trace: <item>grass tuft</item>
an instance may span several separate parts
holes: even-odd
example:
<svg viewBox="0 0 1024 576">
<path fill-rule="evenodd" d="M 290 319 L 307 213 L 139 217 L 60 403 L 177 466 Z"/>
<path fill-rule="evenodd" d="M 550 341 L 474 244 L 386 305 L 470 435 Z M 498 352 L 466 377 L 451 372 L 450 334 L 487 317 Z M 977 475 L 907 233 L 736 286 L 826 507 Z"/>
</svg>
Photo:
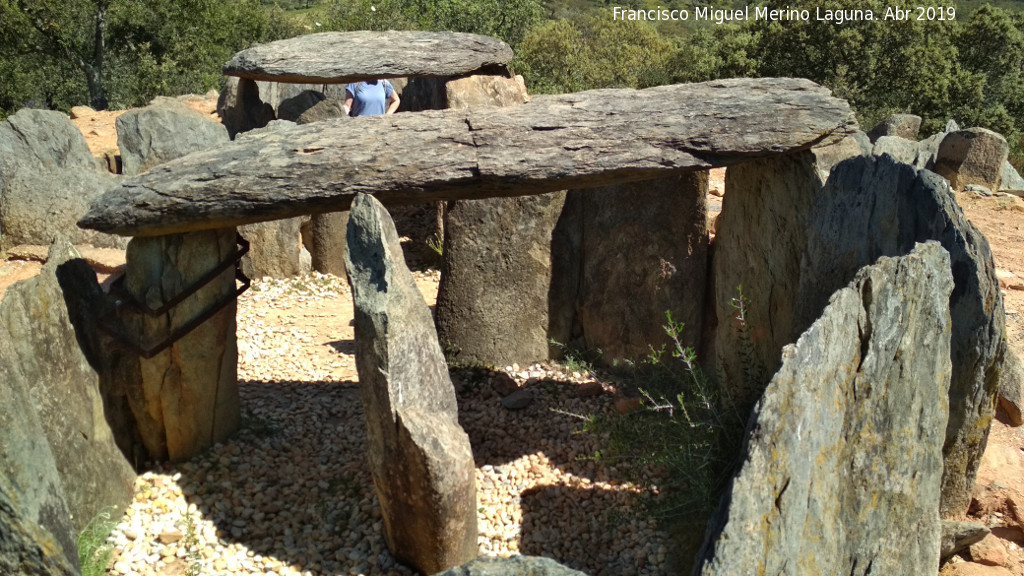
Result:
<svg viewBox="0 0 1024 576">
<path fill-rule="evenodd" d="M 111 518 L 112 508 L 100 512 L 87 524 L 79 534 L 77 540 L 78 557 L 82 576 L 104 576 L 107 572 L 107 568 L 111 561 L 113 553 L 113 545 L 106 540 L 118 522 Z"/>
</svg>

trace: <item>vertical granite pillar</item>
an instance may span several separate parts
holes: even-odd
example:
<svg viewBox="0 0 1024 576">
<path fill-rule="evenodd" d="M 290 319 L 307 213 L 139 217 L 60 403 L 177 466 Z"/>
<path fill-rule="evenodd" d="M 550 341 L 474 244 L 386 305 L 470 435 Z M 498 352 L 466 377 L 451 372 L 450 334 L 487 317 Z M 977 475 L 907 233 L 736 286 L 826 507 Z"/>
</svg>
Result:
<svg viewBox="0 0 1024 576">
<path fill-rule="evenodd" d="M 233 265 L 163 314 L 153 317 L 123 306 L 121 315 L 126 331 L 144 347 L 152 347 L 224 301 L 230 301 L 196 328 L 150 359 L 128 356 L 120 370 L 143 442 L 150 456 L 157 459 L 184 460 L 230 435 L 239 426 L 240 406 L 237 385 L 237 354 L 235 330 L 235 273 Z M 129 242 L 124 286 L 130 297 L 152 309 L 157 309 L 187 290 L 222 262 L 233 258 L 236 251 L 236 231 L 232 228 L 135 239 Z"/>
</svg>

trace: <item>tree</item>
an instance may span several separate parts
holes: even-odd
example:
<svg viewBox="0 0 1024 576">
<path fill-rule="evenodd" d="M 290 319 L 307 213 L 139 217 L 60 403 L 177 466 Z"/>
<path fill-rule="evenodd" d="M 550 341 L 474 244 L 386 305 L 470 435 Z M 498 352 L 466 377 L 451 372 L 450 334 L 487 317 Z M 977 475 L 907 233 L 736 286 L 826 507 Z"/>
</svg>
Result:
<svg viewBox="0 0 1024 576">
<path fill-rule="evenodd" d="M 108 102 L 104 86 L 104 66 L 107 54 L 106 39 L 110 0 L 0 0 L 0 26 L 7 44 L 6 51 L 17 56 L 44 55 L 55 60 L 71 63 L 83 74 L 88 88 L 90 105 L 98 110 L 107 108 Z"/>
</svg>

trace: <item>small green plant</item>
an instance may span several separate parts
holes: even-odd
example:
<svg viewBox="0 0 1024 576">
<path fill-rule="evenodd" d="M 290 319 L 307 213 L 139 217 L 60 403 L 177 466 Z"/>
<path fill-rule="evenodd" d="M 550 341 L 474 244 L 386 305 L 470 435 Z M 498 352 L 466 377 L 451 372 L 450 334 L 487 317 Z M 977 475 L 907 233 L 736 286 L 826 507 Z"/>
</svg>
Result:
<svg viewBox="0 0 1024 576">
<path fill-rule="evenodd" d="M 106 540 L 118 522 L 110 517 L 112 510 L 107 509 L 100 512 L 87 524 L 79 534 L 77 540 L 78 557 L 82 576 L 101 576 L 105 575 L 113 554 L 113 546 Z"/>
<path fill-rule="evenodd" d="M 562 364 L 567 372 L 578 372 L 582 374 L 594 372 L 594 362 L 601 357 L 603 353 L 601 349 L 596 349 L 588 352 L 570 346 L 551 339 L 549 345 L 559 350 L 562 356 Z"/>
<path fill-rule="evenodd" d="M 427 239 L 426 243 L 431 250 L 435 252 L 439 257 L 443 257 L 444 247 L 443 240 L 436 232 L 432 237 Z"/>
<path fill-rule="evenodd" d="M 200 550 L 198 536 L 195 521 L 190 512 L 187 508 L 184 517 L 186 530 L 182 541 L 182 545 L 186 551 L 185 558 L 187 566 L 183 576 L 200 576 L 202 568 L 202 554 Z"/>
<path fill-rule="evenodd" d="M 767 382 L 765 369 L 758 359 L 754 349 L 753 341 L 747 315 L 749 307 L 749 301 L 743 294 L 741 284 L 737 288 L 737 296 L 731 299 L 730 304 L 734 311 L 736 342 L 738 354 L 742 372 L 737 392 L 739 405 L 750 407 L 764 388 Z"/>
</svg>

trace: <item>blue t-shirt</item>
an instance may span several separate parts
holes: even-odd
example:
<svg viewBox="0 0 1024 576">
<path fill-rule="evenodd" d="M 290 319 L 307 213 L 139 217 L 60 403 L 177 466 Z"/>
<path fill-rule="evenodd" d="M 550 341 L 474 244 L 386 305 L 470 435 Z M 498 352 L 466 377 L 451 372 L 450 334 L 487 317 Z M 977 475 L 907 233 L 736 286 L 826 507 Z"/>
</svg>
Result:
<svg viewBox="0 0 1024 576">
<path fill-rule="evenodd" d="M 387 107 L 387 100 L 392 94 L 394 89 L 388 80 L 371 80 L 346 85 L 346 91 L 353 99 L 351 116 L 368 116 L 385 114 Z"/>
</svg>

